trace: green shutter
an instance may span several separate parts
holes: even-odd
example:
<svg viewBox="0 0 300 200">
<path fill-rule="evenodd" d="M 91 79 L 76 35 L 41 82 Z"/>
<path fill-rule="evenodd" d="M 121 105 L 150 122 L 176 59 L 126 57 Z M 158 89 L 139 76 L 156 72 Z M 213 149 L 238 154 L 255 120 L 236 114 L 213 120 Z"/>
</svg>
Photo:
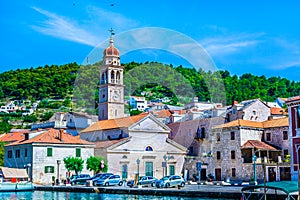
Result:
<svg viewBox="0 0 300 200">
<path fill-rule="evenodd" d="M 48 157 L 52 157 L 52 148 L 47 148 L 47 155 Z"/>
<path fill-rule="evenodd" d="M 81 150 L 82 149 L 78 148 L 76 150 L 76 157 L 81 157 Z"/>
<path fill-rule="evenodd" d="M 44 171 L 46 173 L 54 173 L 54 166 L 45 166 Z"/>
<path fill-rule="evenodd" d="M 170 165 L 169 168 L 170 173 L 169 171 L 170 175 L 175 175 L 175 166 L 174 165 Z"/>
<path fill-rule="evenodd" d="M 153 162 L 146 162 L 145 165 L 145 175 L 148 176 L 153 176 Z"/>
</svg>

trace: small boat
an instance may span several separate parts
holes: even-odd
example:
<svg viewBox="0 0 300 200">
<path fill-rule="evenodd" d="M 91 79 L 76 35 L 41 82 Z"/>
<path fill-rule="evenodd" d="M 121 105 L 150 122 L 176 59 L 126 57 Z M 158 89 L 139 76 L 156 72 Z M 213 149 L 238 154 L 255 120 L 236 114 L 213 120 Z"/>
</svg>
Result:
<svg viewBox="0 0 300 200">
<path fill-rule="evenodd" d="M 264 199 L 265 192 L 260 190 L 261 189 L 265 190 L 267 194 L 267 192 L 269 190 L 275 190 L 275 192 L 273 193 L 276 199 L 277 193 L 277 191 L 281 191 L 284 193 L 285 193 L 286 198 L 284 199 L 289 200 L 295 200 L 298 195 L 298 182 L 296 181 L 280 181 L 278 182 L 268 182 L 265 184 L 251 185 L 243 187 L 241 191 L 242 191 L 242 195 L 241 200 L 248 200 L 253 199 L 250 197 L 255 195 L 257 196 L 261 196 L 260 200 L 261 199 Z M 269 193 L 268 193 L 269 196 L 271 194 Z M 254 198 L 257 199 L 257 198 L 258 197 Z"/>
<path fill-rule="evenodd" d="M 22 191 L 29 191 L 34 189 L 33 183 L 28 181 L 30 180 L 29 179 L 26 169 L 11 168 L 5 167 L 0 167 L 0 192 Z"/>
</svg>

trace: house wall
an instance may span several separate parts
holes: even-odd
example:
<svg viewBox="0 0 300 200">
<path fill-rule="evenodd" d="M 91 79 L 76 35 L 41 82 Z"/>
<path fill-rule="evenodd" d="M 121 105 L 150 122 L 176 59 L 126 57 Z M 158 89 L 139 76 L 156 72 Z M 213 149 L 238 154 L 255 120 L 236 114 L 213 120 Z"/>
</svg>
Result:
<svg viewBox="0 0 300 200">
<path fill-rule="evenodd" d="M 290 145 L 291 139 L 289 135 L 287 140 L 284 140 L 283 137 L 283 132 L 286 131 L 287 131 L 288 133 L 289 129 L 288 127 L 277 127 L 275 128 L 271 128 L 265 129 L 264 133 L 270 133 L 271 137 L 271 140 L 269 141 L 267 141 L 266 134 L 264 134 L 264 140 L 270 144 L 280 147 L 283 150 L 288 150 L 289 154 L 291 153 Z M 282 155 L 283 157 L 283 153 L 282 151 Z"/>
<path fill-rule="evenodd" d="M 237 132 L 239 134 L 236 134 L 239 139 L 240 143 L 239 142 L 239 147 L 243 145 L 243 144 L 247 142 L 247 140 L 257 140 L 261 141 L 262 139 L 263 134 L 263 130 L 261 129 L 243 129 L 241 128 L 239 133 Z"/>
<path fill-rule="evenodd" d="M 247 120 L 256 121 L 260 122 L 268 120 L 268 118 L 271 114 L 270 112 L 270 108 L 262 102 L 259 100 L 257 100 L 250 105 L 246 106 L 243 108 L 240 104 L 234 105 L 233 104 L 232 110 L 229 114 L 229 121 L 233 121 L 238 119 L 242 119 Z M 255 111 L 255 114 L 252 112 Z"/>
<path fill-rule="evenodd" d="M 268 118 L 271 114 L 270 113 L 270 108 L 260 101 L 258 100 L 252 104 L 244 109 L 244 115 L 243 119 L 246 120 L 256 121 L 260 122 L 268 120 Z M 253 112 L 254 110 L 255 114 Z"/>
<path fill-rule="evenodd" d="M 31 163 L 30 173 L 29 173 L 34 183 L 47 184 L 52 184 L 52 176 L 54 176 L 56 180 L 58 169 L 57 160 L 61 161 L 59 168 L 59 179 L 66 179 L 66 173 L 67 171 L 64 165 L 63 159 L 69 156 L 76 157 L 76 148 L 81 148 L 81 158 L 85 161 L 89 157 L 94 155 L 94 148 L 90 146 L 91 147 L 86 147 L 79 145 L 69 145 L 59 146 L 50 144 L 45 146 L 46 145 L 35 145 L 27 144 L 29 145 L 11 146 L 5 147 L 5 153 L 6 157 L 4 166 L 8 167 L 23 168 L 25 164 Z M 13 159 L 7 159 L 7 151 L 12 149 L 14 153 L 18 149 L 23 149 L 28 148 L 29 149 L 28 154 L 28 158 L 20 157 L 22 158 L 16 158 L 13 155 Z M 45 172 L 45 166 L 54 166 L 54 173 L 49 173 Z M 92 175 L 92 173 L 86 169 L 86 163 L 84 161 L 84 166 L 81 173 L 88 174 Z M 47 148 L 52 148 L 52 157 L 47 157 Z M 21 155 L 23 155 L 22 152 L 21 150 Z"/>
<path fill-rule="evenodd" d="M 118 139 L 121 134 L 123 138 L 124 137 L 128 136 L 127 131 L 128 130 L 118 129 L 108 129 L 110 130 L 106 130 L 102 131 L 103 130 L 97 131 L 84 133 L 80 133 L 80 137 L 81 139 L 86 140 L 92 142 L 107 140 L 108 140 L 108 136 L 110 136 L 110 139 Z"/>
<path fill-rule="evenodd" d="M 214 145 L 213 152 L 213 157 L 205 160 L 208 164 L 208 168 L 207 173 L 212 173 L 216 178 L 215 169 L 221 169 L 221 180 L 228 178 L 232 180 L 244 180 L 249 181 L 253 176 L 253 164 L 243 163 L 243 160 L 241 150 L 241 146 L 248 140 L 261 140 L 262 134 L 262 130 L 241 129 L 243 128 L 238 129 L 235 127 L 231 127 L 233 128 L 220 130 L 218 131 L 214 130 L 212 133 L 214 137 L 212 141 Z M 231 132 L 235 132 L 235 140 L 231 140 Z M 231 159 L 231 151 L 235 151 L 235 159 Z M 232 176 L 232 171 L 233 167 L 237 173 L 235 177 Z M 257 170 L 257 177 L 260 178 L 263 173 Z M 220 134 L 220 141 L 217 141 L 216 136 L 218 134 Z M 221 157 L 217 160 L 217 152 L 220 152 Z"/>
</svg>

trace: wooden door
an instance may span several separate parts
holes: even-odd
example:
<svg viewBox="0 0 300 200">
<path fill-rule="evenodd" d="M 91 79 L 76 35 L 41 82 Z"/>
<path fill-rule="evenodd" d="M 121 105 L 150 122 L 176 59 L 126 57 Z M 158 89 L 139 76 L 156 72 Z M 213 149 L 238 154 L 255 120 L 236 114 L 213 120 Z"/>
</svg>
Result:
<svg viewBox="0 0 300 200">
<path fill-rule="evenodd" d="M 221 169 L 219 168 L 220 169 L 215 169 L 215 177 L 216 181 L 221 181 Z"/>
</svg>

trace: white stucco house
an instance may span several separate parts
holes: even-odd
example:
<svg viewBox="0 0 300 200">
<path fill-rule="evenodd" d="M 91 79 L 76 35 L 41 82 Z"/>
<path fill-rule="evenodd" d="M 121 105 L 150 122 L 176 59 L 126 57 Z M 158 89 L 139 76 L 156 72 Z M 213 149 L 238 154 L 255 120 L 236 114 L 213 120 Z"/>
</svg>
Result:
<svg viewBox="0 0 300 200">
<path fill-rule="evenodd" d="M 139 175 L 148 175 L 160 178 L 167 174 L 170 175 L 174 174 L 181 175 L 187 149 L 181 145 L 168 138 L 168 134 L 170 133 L 170 129 L 163 123 L 150 114 L 144 113 L 136 116 L 105 120 L 100 121 L 83 130 L 80 134 L 80 138 L 95 143 L 95 155 L 106 157 L 108 161 L 108 171 L 116 174 L 120 174 L 124 179 L 132 179 L 139 171 Z"/>
<path fill-rule="evenodd" d="M 85 160 L 89 157 L 94 155 L 94 144 L 73 136 L 64 132 L 64 130 L 48 129 L 34 131 L 29 133 L 25 133 L 25 139 L 5 145 L 5 154 L 4 165 L 5 167 L 20 168 L 27 168 L 29 176 L 34 183 L 45 184 L 51 184 L 53 179 L 66 179 L 66 169 L 63 160 L 64 158 L 69 156 L 74 157 L 79 157 Z M 88 171 L 84 162 L 83 170 L 81 173 L 89 174 L 92 175 L 92 172 Z"/>
</svg>

